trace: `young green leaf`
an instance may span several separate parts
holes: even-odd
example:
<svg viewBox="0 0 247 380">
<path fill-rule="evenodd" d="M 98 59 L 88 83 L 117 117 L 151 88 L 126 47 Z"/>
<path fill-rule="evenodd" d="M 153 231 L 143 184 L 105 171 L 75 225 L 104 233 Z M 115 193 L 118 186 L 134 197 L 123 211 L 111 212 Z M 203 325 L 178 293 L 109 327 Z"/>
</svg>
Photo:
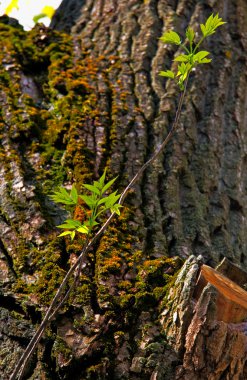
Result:
<svg viewBox="0 0 247 380">
<path fill-rule="evenodd" d="M 101 189 L 101 187 L 100 182 L 96 181 L 95 180 L 93 186 L 97 188 L 97 189 Z"/>
<path fill-rule="evenodd" d="M 197 63 L 201 64 L 209 63 L 213 60 L 212 59 L 204 58 L 200 60 L 201 61 Z"/>
<path fill-rule="evenodd" d="M 98 206 L 99 206 L 107 202 L 108 197 L 105 197 L 101 198 L 98 202 Z"/>
<path fill-rule="evenodd" d="M 178 84 L 182 92 L 184 89 L 184 82 L 187 77 L 189 74 L 192 68 L 192 65 L 189 63 L 185 64 L 183 61 L 182 64 L 178 66 L 178 69 L 177 76 L 179 76 Z"/>
<path fill-rule="evenodd" d="M 115 194 L 118 192 L 115 191 L 114 193 L 110 194 L 107 198 L 107 200 L 105 204 L 106 208 L 112 208 L 115 203 L 116 203 L 119 198 L 120 198 L 121 194 L 117 194 L 119 195 Z"/>
<path fill-rule="evenodd" d="M 199 51 L 198 53 L 193 56 L 193 62 L 201 63 L 208 63 L 204 61 L 202 62 L 203 58 L 204 60 L 205 58 L 208 54 L 211 54 L 207 51 Z M 211 62 L 211 59 L 207 59 L 208 62 Z"/>
<path fill-rule="evenodd" d="M 63 187 L 59 187 L 59 189 L 58 191 L 54 191 L 54 194 L 52 195 L 50 195 L 50 197 L 54 202 L 63 204 L 68 205 L 76 205 L 77 203 L 74 198 L 74 201 L 71 196 Z"/>
<path fill-rule="evenodd" d="M 70 193 L 70 197 L 74 203 L 75 204 L 77 204 L 78 200 L 78 195 L 77 190 L 74 184 L 73 183 L 72 188 Z"/>
<path fill-rule="evenodd" d="M 116 204 L 112 207 L 111 207 L 110 211 L 113 213 L 114 212 L 118 215 L 120 215 L 120 208 L 123 207 L 123 206 L 119 204 Z"/>
<path fill-rule="evenodd" d="M 186 75 L 187 76 L 189 72 L 192 67 L 190 63 L 185 64 L 183 61 L 182 64 L 178 66 L 178 69 L 177 76 L 184 75 Z"/>
<path fill-rule="evenodd" d="M 190 55 L 185 55 L 184 54 L 177 56 L 174 60 L 174 61 L 183 62 L 189 62 L 190 60 Z"/>
<path fill-rule="evenodd" d="M 206 28 L 204 24 L 200 24 L 200 26 L 203 36 L 206 37 L 207 36 L 207 32 Z"/>
<path fill-rule="evenodd" d="M 99 200 L 98 205 L 99 206 L 103 204 L 105 204 L 105 209 L 109 208 L 119 199 L 121 195 L 116 195 L 117 191 L 113 192 L 115 193 L 112 193 L 105 197 Z"/>
<path fill-rule="evenodd" d="M 104 185 L 106 174 L 106 170 L 105 168 L 103 175 L 100 177 L 99 181 L 100 185 L 100 189 L 101 189 L 105 186 Z"/>
<path fill-rule="evenodd" d="M 183 79 L 182 81 L 181 77 L 177 83 L 181 91 L 184 91 L 185 87 L 183 83 Z"/>
<path fill-rule="evenodd" d="M 63 222 L 65 223 L 57 226 L 59 228 L 69 229 L 73 229 L 77 228 L 81 226 L 81 222 L 80 221 L 71 219 L 68 219 Z"/>
<path fill-rule="evenodd" d="M 116 177 L 114 178 L 107 183 L 102 189 L 102 194 L 104 194 L 112 185 L 116 180 L 118 178 Z"/>
<path fill-rule="evenodd" d="M 195 37 L 195 34 L 192 28 L 190 27 L 188 27 L 186 31 L 186 36 L 188 39 L 191 46 L 193 42 Z"/>
<path fill-rule="evenodd" d="M 175 76 L 175 75 L 171 70 L 167 70 L 165 71 L 160 71 L 159 74 L 161 76 L 171 78 L 173 79 Z"/>
<path fill-rule="evenodd" d="M 169 43 L 179 45 L 181 44 L 181 40 L 179 35 L 177 35 L 179 34 L 173 31 L 167 31 L 169 32 L 165 32 L 164 35 L 159 39 L 165 43 Z"/>
<path fill-rule="evenodd" d="M 206 37 L 215 33 L 215 30 L 221 25 L 225 24 L 227 22 L 223 22 L 222 19 L 223 18 L 219 18 L 218 13 L 214 16 L 212 13 L 210 16 L 207 20 L 205 24 L 200 24 L 200 26 L 203 36 Z"/>
<path fill-rule="evenodd" d="M 81 222 L 79 220 L 71 219 L 67 219 L 64 221 L 68 224 L 73 225 L 76 227 L 81 225 Z"/>
<path fill-rule="evenodd" d="M 91 196 L 83 195 L 79 195 L 80 198 L 88 205 L 90 209 L 93 209 L 95 206 L 97 202 L 98 201 Z"/>
<path fill-rule="evenodd" d="M 71 234 L 71 239 L 73 242 L 75 235 L 75 231 L 72 231 Z"/>
<path fill-rule="evenodd" d="M 57 236 L 59 237 L 66 236 L 67 235 L 71 235 L 71 231 L 66 231 L 62 232 L 62 233 Z"/>
<path fill-rule="evenodd" d="M 63 232 L 59 235 L 58 236 L 58 237 L 67 236 L 65 235 L 70 235 L 72 241 L 74 239 L 75 235 L 75 231 L 65 231 Z"/>
<path fill-rule="evenodd" d="M 100 191 L 95 185 L 85 184 L 82 186 L 85 187 L 85 188 L 93 193 L 98 194 L 96 195 L 100 195 Z"/>
<path fill-rule="evenodd" d="M 14 8 L 19 9 L 19 0 L 11 0 L 4 13 L 7 15 L 8 15 L 12 12 Z"/>
<path fill-rule="evenodd" d="M 87 226 L 85 225 L 82 226 L 78 228 L 77 228 L 76 232 L 77 231 L 84 234 L 88 234 L 89 232 L 89 230 Z"/>
</svg>

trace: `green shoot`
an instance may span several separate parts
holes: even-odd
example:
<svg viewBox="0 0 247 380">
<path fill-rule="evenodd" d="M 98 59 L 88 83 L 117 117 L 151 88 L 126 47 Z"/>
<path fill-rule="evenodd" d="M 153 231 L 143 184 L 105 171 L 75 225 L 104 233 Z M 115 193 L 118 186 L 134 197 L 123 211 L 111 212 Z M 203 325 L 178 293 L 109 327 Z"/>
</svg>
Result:
<svg viewBox="0 0 247 380">
<path fill-rule="evenodd" d="M 108 195 L 106 194 L 117 178 L 115 178 L 106 183 L 105 182 L 106 170 L 97 182 L 95 180 L 93 185 L 89 184 L 84 184 L 83 187 L 87 190 L 87 194 L 79 195 L 74 185 L 69 193 L 65 188 L 61 187 L 50 196 L 53 201 L 61 204 L 70 211 L 73 216 L 75 208 L 79 208 L 86 218 L 83 222 L 76 219 L 66 219 L 63 224 L 62 224 L 57 227 L 65 230 L 59 235 L 60 237 L 70 235 L 72 241 L 74 239 L 77 233 L 89 235 L 94 227 L 98 224 L 97 220 L 101 214 L 107 213 L 107 211 L 120 215 L 120 209 L 122 206 L 117 202 L 122 194 L 117 194 L 116 191 Z M 71 206 L 73 207 L 72 212 L 71 211 Z M 82 202 L 85 206 L 83 208 Z"/>
<path fill-rule="evenodd" d="M 214 17 L 213 13 L 207 20 L 205 24 L 200 24 L 200 27 L 204 37 L 206 38 L 207 36 L 212 35 L 219 26 L 225 24 L 225 22 L 220 18 L 219 17 L 217 13 Z"/>
<path fill-rule="evenodd" d="M 225 23 L 216 13 L 215 17 L 213 14 L 207 19 L 205 24 L 200 24 L 202 34 L 201 38 L 193 50 L 193 45 L 195 42 L 195 34 L 194 30 L 190 26 L 186 31 L 186 39 L 183 43 L 180 37 L 177 33 L 173 31 L 169 31 L 165 33 L 160 39 L 165 43 L 174 44 L 180 46 L 185 50 L 187 54 L 182 54 L 176 57 L 174 61 L 178 62 L 182 62 L 177 68 L 177 73 L 170 70 L 162 71 L 158 74 L 160 75 L 175 80 L 179 86 L 181 91 L 183 91 L 185 86 L 184 85 L 185 81 L 188 77 L 193 68 L 194 68 L 199 64 L 206 64 L 211 62 L 211 59 L 207 57 L 210 53 L 207 51 L 198 51 L 199 48 L 204 39 L 211 35 L 215 32 L 217 28 Z"/>
</svg>

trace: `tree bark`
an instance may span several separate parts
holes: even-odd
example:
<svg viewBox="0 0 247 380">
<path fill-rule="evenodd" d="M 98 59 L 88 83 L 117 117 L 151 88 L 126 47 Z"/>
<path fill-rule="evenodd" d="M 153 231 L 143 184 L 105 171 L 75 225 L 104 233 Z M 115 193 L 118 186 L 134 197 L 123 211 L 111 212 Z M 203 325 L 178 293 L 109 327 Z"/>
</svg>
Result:
<svg viewBox="0 0 247 380">
<path fill-rule="evenodd" d="M 8 379 L 18 359 L 34 332 L 66 272 L 81 251 L 81 241 L 58 238 L 56 226 L 66 217 L 65 212 L 48 197 L 60 185 L 70 188 L 73 182 L 81 192 L 83 183 L 89 183 L 100 176 L 106 167 L 109 180 L 116 175 L 119 192 L 123 189 L 169 132 L 178 105 L 178 92 L 174 84 L 159 76 L 158 71 L 172 68 L 176 49 L 158 40 L 165 31 L 173 28 L 183 36 L 188 25 L 199 31 L 199 26 L 213 11 L 228 22 L 209 39 L 204 48 L 211 51 L 212 64 L 196 69 L 190 79 L 178 130 L 164 152 L 144 174 L 128 197 L 120 217 L 115 219 L 85 261 L 79 285 L 44 335 L 26 370 L 26 379 L 128 379 L 239 380 L 247 378 L 245 307 L 233 294 L 239 284 L 244 299 L 247 277 L 243 270 L 247 262 L 246 137 L 246 107 L 247 5 L 245 0 L 219 1 L 120 0 L 62 1 L 49 29 L 39 24 L 31 32 L 24 32 L 15 21 L 2 16 L 0 27 L 0 272 L 1 289 L 0 298 L 0 370 L 4 380 Z M 216 267 L 224 258 L 228 259 L 210 276 L 203 264 Z M 226 281 L 222 274 L 228 278 L 231 291 L 225 293 L 215 278 L 222 284 Z M 233 319 L 223 312 L 226 305 L 236 308 Z"/>
</svg>

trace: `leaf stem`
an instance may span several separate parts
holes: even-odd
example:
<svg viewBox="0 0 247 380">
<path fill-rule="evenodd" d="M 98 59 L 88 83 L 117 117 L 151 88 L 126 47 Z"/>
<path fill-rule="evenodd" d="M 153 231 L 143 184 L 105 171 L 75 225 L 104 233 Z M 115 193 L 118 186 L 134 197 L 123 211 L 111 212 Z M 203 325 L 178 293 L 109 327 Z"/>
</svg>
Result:
<svg viewBox="0 0 247 380">
<path fill-rule="evenodd" d="M 192 53 L 194 55 L 197 50 L 203 41 L 204 41 L 205 37 L 203 35 L 195 47 Z"/>
<path fill-rule="evenodd" d="M 191 53 L 187 47 L 183 44 L 179 45 L 189 54 Z"/>
</svg>

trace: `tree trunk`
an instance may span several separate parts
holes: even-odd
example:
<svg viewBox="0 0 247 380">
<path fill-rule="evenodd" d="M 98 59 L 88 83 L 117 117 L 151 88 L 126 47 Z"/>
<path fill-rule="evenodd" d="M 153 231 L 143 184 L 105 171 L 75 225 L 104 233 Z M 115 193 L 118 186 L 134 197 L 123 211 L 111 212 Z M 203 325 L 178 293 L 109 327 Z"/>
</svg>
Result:
<svg viewBox="0 0 247 380">
<path fill-rule="evenodd" d="M 81 241 L 58 238 L 56 226 L 66 217 L 65 212 L 48 197 L 60 185 L 70 188 L 73 182 L 81 192 L 83 183 L 89 183 L 100 176 L 106 167 L 108 179 L 118 175 L 116 187 L 121 191 L 164 139 L 174 119 L 179 94 L 174 84 L 159 76 L 158 71 L 171 68 L 176 48 L 162 44 L 159 37 L 172 27 L 183 36 L 188 25 L 199 31 L 199 26 L 213 11 L 228 22 L 204 44 L 213 58 L 212 64 L 196 69 L 190 79 L 182 115 L 177 132 L 165 151 L 145 173 L 127 198 L 121 216 L 113 221 L 86 259 L 79 285 L 46 332 L 25 371 L 25 379 L 102 379 L 202 380 L 247 379 L 245 320 L 246 319 L 245 290 L 247 275 L 242 271 L 247 263 L 246 136 L 246 107 L 247 5 L 245 0 L 220 1 L 124 0 L 64 0 L 54 17 L 51 30 L 39 24 L 31 32 L 24 32 L 14 20 L 2 16 L 0 27 L 0 101 L 1 105 L 0 128 L 0 332 L 0 370 L 3 380 L 8 379 L 18 359 L 34 333 L 55 292 L 69 267 L 80 253 Z M 201 264 L 215 267 L 225 258 L 216 272 Z M 234 310 L 233 315 L 224 310 Z"/>
</svg>

